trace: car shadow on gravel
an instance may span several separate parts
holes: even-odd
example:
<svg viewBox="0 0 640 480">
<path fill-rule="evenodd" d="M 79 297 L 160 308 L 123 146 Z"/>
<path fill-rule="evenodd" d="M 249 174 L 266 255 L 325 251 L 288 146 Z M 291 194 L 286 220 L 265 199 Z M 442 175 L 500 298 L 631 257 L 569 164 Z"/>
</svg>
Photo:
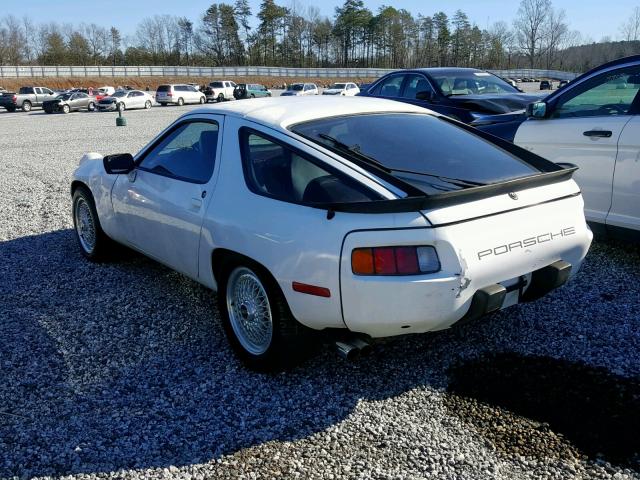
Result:
<svg viewBox="0 0 640 480">
<path fill-rule="evenodd" d="M 236 360 L 224 337 L 212 293 L 185 277 L 139 255 L 108 264 L 91 264 L 80 256 L 72 230 L 68 229 L 0 242 L 0 477 L 116 472 L 123 470 L 185 466 L 218 460 L 223 455 L 271 442 L 297 441 L 322 433 L 346 420 L 357 410 L 358 403 L 393 399 L 410 391 L 429 391 L 430 405 L 420 404 L 419 409 L 439 409 L 440 393 L 447 390 L 447 369 L 454 359 L 477 356 L 478 349 L 498 351 L 522 338 L 545 338 L 539 345 L 549 345 L 552 338 L 569 345 L 572 340 L 563 336 L 544 315 L 555 315 L 555 307 L 567 298 L 552 296 L 521 317 L 522 309 L 445 333 L 402 338 L 380 344 L 374 355 L 357 363 L 344 363 L 331 351 L 321 352 L 305 364 L 288 372 L 267 376 L 248 371 Z M 490 359 L 471 366 L 479 383 L 515 382 L 519 374 L 526 380 L 516 391 L 533 400 L 533 407 L 517 396 L 500 404 L 502 397 L 473 390 L 475 381 L 457 370 L 452 370 L 452 397 L 477 398 L 488 403 L 550 424 L 574 443 L 571 427 L 541 414 L 546 407 L 570 414 L 570 403 L 555 395 L 555 403 L 545 403 L 543 372 L 551 371 L 554 385 L 567 377 L 561 384 L 594 397 L 589 403 L 577 393 L 569 397 L 584 415 L 613 424 L 613 431 L 626 436 L 626 425 L 634 425 L 638 404 L 616 382 L 629 385 L 624 378 L 609 381 L 605 375 L 566 367 L 560 362 L 538 364 L 527 359 Z M 612 450 L 594 440 L 585 446 L 574 440 L 587 453 L 601 449 L 609 458 L 625 457 L 630 453 L 611 436 L 603 437 L 618 446 Z M 593 428 L 603 435 L 604 427 L 595 420 Z M 599 418 L 595 398 L 606 411 Z M 380 404 L 384 415 L 395 415 Z M 359 447 L 369 450 L 376 447 L 365 443 Z M 624 387 L 636 395 L 635 385 Z M 623 412 L 619 419 L 611 411 Z"/>
<path fill-rule="evenodd" d="M 514 353 L 498 353 L 457 363 L 449 369 L 450 380 L 448 391 L 459 398 L 449 397 L 446 403 L 453 412 L 466 422 L 470 423 L 495 447 L 508 456 L 523 455 L 532 458 L 542 458 L 560 454 L 595 461 L 605 461 L 625 467 L 640 469 L 640 381 L 636 378 L 627 378 L 613 374 L 605 369 L 543 356 L 525 356 Z"/>
</svg>

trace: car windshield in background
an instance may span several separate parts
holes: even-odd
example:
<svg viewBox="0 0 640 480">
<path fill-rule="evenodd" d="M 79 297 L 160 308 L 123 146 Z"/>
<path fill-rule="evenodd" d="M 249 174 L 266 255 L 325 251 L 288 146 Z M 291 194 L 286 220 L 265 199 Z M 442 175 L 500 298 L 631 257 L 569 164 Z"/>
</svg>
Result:
<svg viewBox="0 0 640 480">
<path fill-rule="evenodd" d="M 223 88 L 223 83 L 221 82 L 212 82 L 208 85 L 212 88 Z"/>
<path fill-rule="evenodd" d="M 69 100 L 73 93 L 66 93 L 64 94 L 59 95 L 55 98 L 58 100 Z"/>
<path fill-rule="evenodd" d="M 345 83 L 335 83 L 328 88 L 331 89 L 345 89 L 346 85 Z"/>
<path fill-rule="evenodd" d="M 304 90 L 303 89 L 304 85 L 302 84 L 293 84 L 289 86 L 287 90 L 298 91 Z"/>
<path fill-rule="evenodd" d="M 116 97 L 125 97 L 127 94 L 127 92 L 125 91 L 117 91 L 111 96 Z"/>
<path fill-rule="evenodd" d="M 292 131 L 332 150 L 346 158 L 374 165 L 377 161 L 384 168 L 391 170 L 391 174 L 430 194 L 504 181 L 538 174 L 540 171 L 524 161 L 483 139 L 433 115 L 402 113 L 386 113 L 382 114 L 366 114 L 328 118 L 302 123 L 291 127 Z"/>
<path fill-rule="evenodd" d="M 445 96 L 466 95 L 499 94 L 520 93 L 517 89 L 498 77 L 487 72 L 475 71 L 467 72 L 464 71 L 453 74 L 441 75 L 433 75 L 433 78 L 440 88 Z"/>
<path fill-rule="evenodd" d="M 171 86 L 169 85 L 161 85 L 157 88 L 157 92 L 170 92 L 171 90 Z"/>
</svg>

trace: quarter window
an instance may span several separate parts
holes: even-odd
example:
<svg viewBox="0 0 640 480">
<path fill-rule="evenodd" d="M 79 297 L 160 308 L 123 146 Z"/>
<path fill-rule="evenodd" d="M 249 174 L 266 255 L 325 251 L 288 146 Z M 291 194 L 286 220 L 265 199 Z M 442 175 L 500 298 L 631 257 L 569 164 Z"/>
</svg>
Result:
<svg viewBox="0 0 640 480">
<path fill-rule="evenodd" d="M 571 91 L 559 101 L 551 118 L 567 118 L 601 116 L 628 115 L 640 88 L 640 66 L 608 73 L 585 82 L 584 86 L 576 87 L 576 92 Z"/>
<path fill-rule="evenodd" d="M 189 122 L 181 125 L 171 132 L 144 157 L 140 164 L 141 169 L 161 175 L 175 178 L 179 180 L 197 183 L 206 183 L 212 175 L 215 163 L 219 127 L 216 122 Z"/>
<path fill-rule="evenodd" d="M 402 84 L 405 77 L 404 75 L 395 75 L 382 80 L 377 88 L 379 95 L 385 97 L 400 97 L 400 89 Z"/>
<path fill-rule="evenodd" d="M 312 160 L 294 150 L 260 135 L 248 129 L 242 129 L 240 134 L 243 157 L 243 166 L 247 185 L 255 193 L 287 202 L 310 205 L 322 203 L 342 203 L 366 201 L 380 198 L 376 193 L 344 174 L 328 166 Z"/>
</svg>

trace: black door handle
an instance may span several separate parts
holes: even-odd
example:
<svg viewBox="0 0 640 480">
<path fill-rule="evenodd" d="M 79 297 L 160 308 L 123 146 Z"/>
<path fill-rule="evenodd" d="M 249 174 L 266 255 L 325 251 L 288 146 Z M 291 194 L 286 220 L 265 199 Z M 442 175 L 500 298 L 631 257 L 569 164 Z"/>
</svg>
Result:
<svg viewBox="0 0 640 480">
<path fill-rule="evenodd" d="M 589 137 L 593 137 L 610 138 L 612 135 L 612 131 L 604 130 L 591 130 L 583 132 L 583 135 Z"/>
</svg>

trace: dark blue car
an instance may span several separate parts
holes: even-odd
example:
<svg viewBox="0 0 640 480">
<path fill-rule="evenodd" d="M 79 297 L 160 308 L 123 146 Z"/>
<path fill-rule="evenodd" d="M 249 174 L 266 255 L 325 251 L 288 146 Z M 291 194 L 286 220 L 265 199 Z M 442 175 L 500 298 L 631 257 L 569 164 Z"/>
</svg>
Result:
<svg viewBox="0 0 640 480">
<path fill-rule="evenodd" d="M 403 70 L 387 74 L 372 84 L 359 95 L 391 99 L 422 106 L 472 125 L 512 121 L 511 115 L 520 116 L 527 105 L 540 99 L 543 95 L 525 94 L 499 77 L 486 71 L 468 68 L 424 68 L 420 69 Z"/>
</svg>

